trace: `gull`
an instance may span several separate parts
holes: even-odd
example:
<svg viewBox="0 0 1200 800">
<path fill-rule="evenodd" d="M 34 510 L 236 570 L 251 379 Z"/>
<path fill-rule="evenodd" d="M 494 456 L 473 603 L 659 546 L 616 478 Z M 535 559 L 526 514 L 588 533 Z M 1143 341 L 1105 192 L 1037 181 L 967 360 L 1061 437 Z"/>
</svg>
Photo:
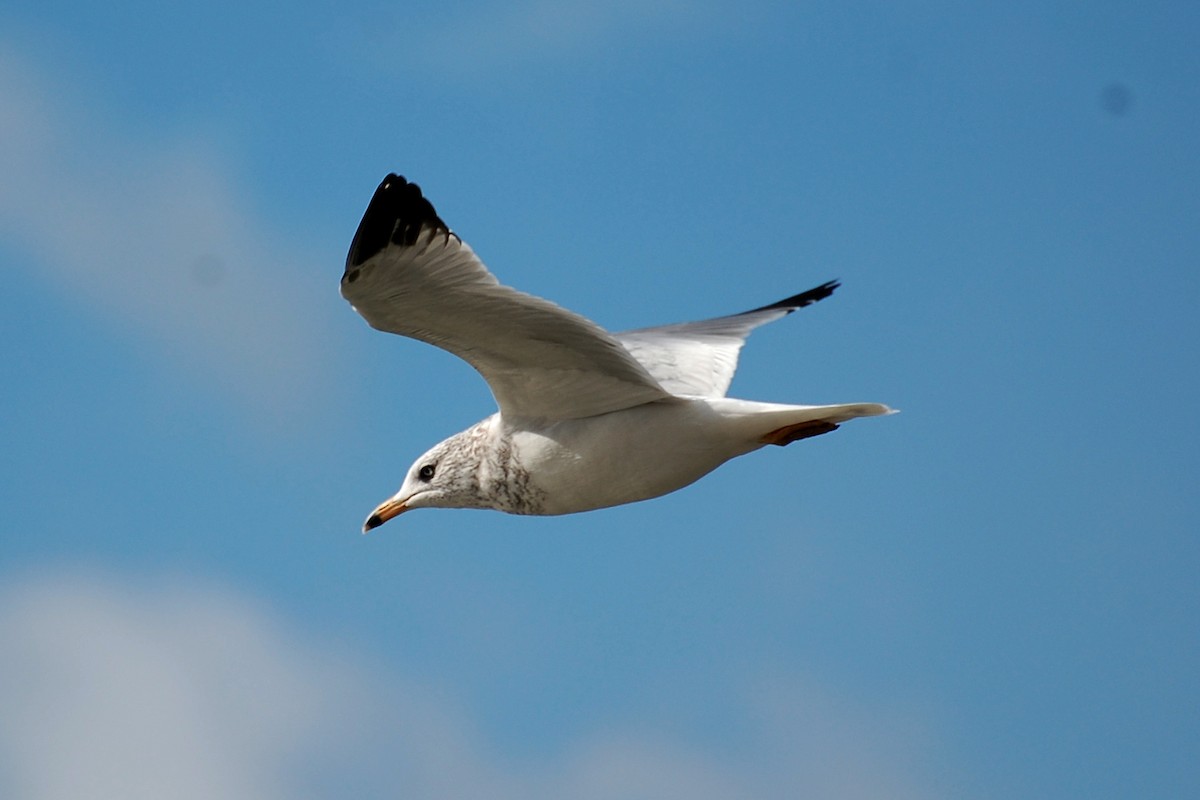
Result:
<svg viewBox="0 0 1200 800">
<path fill-rule="evenodd" d="M 753 329 L 830 296 L 840 284 L 835 280 L 772 304 L 730 316 L 615 333 L 553 303 L 501 284 L 468 245 L 442 221 L 416 184 L 390 173 L 376 189 L 353 239 L 340 292 L 372 328 L 430 343 L 464 359 L 482 375 L 496 400 L 499 412 L 433 446 L 411 465 L 398 492 L 373 510 L 362 527 L 364 533 L 408 510 L 427 507 L 492 509 L 514 514 L 555 515 L 587 511 L 654 498 L 687 486 L 731 459 L 771 444 L 780 446 L 835 430 L 852 418 L 893 413 L 883 404 L 787 405 L 726 398 L 742 344 Z"/>
</svg>

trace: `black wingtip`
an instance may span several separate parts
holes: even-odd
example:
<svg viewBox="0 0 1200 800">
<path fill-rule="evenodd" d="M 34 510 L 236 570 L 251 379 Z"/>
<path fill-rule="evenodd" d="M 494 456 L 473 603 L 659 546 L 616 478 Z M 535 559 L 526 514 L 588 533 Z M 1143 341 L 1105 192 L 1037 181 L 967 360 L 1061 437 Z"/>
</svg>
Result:
<svg viewBox="0 0 1200 800">
<path fill-rule="evenodd" d="M 427 228 L 449 232 L 448 227 L 438 216 L 433 206 L 422 194 L 419 186 L 394 173 L 386 176 L 376 190 L 365 212 L 352 242 L 347 258 L 346 269 L 348 273 L 390 245 L 410 246 L 415 244 L 422 229 Z"/>
<path fill-rule="evenodd" d="M 751 313 L 762 311 L 780 309 L 786 309 L 789 313 L 797 309 L 805 307 L 828 297 L 841 285 L 839 280 L 835 279 L 821 285 L 771 304 L 755 309 Z"/>
</svg>

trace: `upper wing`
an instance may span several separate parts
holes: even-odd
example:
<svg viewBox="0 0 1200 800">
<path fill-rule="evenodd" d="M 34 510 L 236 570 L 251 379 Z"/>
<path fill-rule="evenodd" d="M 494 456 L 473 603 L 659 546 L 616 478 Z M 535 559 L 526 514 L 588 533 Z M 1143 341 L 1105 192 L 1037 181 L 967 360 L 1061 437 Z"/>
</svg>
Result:
<svg viewBox="0 0 1200 800">
<path fill-rule="evenodd" d="M 735 372 L 739 353 L 746 338 L 753 329 L 830 296 L 840 284 L 835 280 L 772 304 L 738 314 L 700 321 L 633 330 L 614 334 L 615 338 L 642 364 L 664 389 L 676 395 L 724 396 Z"/>
<path fill-rule="evenodd" d="M 595 323 L 550 302 L 501 285 L 463 241 L 449 230 L 417 186 L 394 174 L 384 179 L 370 202 L 351 245 L 340 292 L 372 327 L 428 342 L 462 357 L 484 376 L 504 416 L 564 419 L 592 416 L 671 397 L 615 339 Z"/>
</svg>

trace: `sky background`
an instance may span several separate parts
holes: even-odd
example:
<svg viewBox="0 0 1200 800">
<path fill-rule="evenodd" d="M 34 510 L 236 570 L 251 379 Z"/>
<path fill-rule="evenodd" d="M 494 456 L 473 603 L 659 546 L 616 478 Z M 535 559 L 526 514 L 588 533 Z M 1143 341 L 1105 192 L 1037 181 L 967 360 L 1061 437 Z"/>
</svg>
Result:
<svg viewBox="0 0 1200 800">
<path fill-rule="evenodd" d="M 1200 796 L 1200 429 L 1197 421 L 1200 271 L 1200 6 L 1177 2 L 693 2 L 93 3 L 9 0 L 0 11 L 0 531 L 0 796 L 36 800 L 189 798 L 1176 798 Z M 849 423 L 836 434 L 749 455 L 667 498 L 583 515 L 529 519 L 475 511 L 417 511 L 363 537 L 358 526 L 425 448 L 494 410 L 486 385 L 466 365 L 431 347 L 371 331 L 337 294 L 346 250 L 374 186 L 390 170 L 413 179 L 501 279 L 619 329 L 739 312 L 840 277 L 836 296 L 753 334 L 730 394 L 786 403 L 885 401 L 903 414 Z"/>
</svg>

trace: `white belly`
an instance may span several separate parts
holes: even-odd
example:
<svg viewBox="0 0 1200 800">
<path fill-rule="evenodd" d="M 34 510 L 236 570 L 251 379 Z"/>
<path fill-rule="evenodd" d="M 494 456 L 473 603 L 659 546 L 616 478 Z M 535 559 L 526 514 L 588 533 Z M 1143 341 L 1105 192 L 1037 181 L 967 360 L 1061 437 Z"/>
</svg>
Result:
<svg viewBox="0 0 1200 800">
<path fill-rule="evenodd" d="M 696 399 L 685 403 L 649 404 L 600 416 L 559 422 L 536 430 L 512 430 L 513 450 L 529 473 L 530 483 L 540 491 L 545 499 L 541 514 L 564 514 L 638 501 L 666 494 L 694 482 L 729 459 L 761 446 L 704 400 Z"/>
</svg>

